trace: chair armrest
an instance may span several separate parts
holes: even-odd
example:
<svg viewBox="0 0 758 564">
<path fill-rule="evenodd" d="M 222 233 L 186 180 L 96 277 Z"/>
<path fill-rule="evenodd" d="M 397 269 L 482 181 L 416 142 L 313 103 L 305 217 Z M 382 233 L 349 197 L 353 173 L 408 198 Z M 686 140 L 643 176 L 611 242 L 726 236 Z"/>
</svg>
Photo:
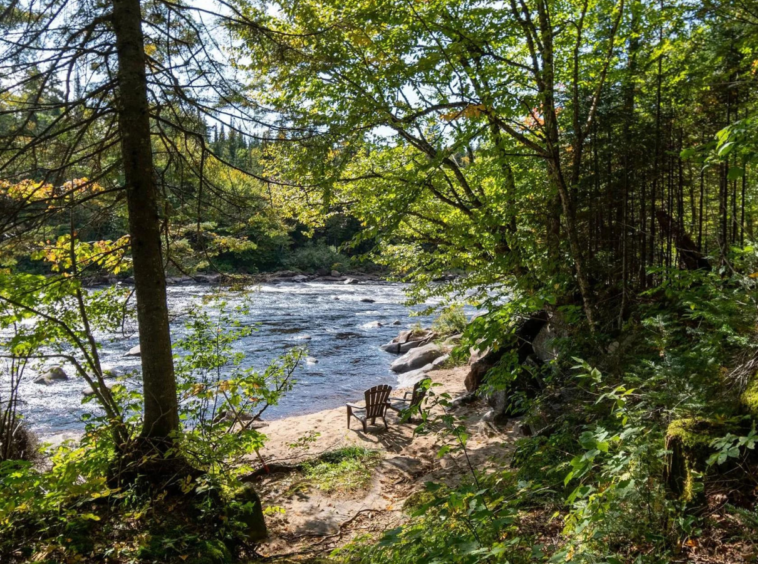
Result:
<svg viewBox="0 0 758 564">
<path fill-rule="evenodd" d="M 406 402 L 408 397 L 410 395 L 412 398 L 413 392 L 414 391 L 406 391 L 403 397 Z"/>
<path fill-rule="evenodd" d="M 347 403 L 346 406 L 356 409 L 364 409 L 365 411 L 365 407 L 350 403 Z"/>
</svg>

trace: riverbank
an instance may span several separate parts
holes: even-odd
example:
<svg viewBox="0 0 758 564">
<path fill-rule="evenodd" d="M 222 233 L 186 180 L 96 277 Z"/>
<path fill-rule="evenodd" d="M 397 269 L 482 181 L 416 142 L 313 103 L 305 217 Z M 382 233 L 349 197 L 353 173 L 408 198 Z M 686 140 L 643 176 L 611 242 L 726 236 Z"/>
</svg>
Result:
<svg viewBox="0 0 758 564">
<path fill-rule="evenodd" d="M 388 272 L 373 272 L 351 271 L 343 273 L 336 271 L 305 272 L 293 270 L 286 270 L 251 274 L 217 273 L 198 273 L 193 275 L 169 276 L 165 279 L 168 286 L 199 285 L 245 285 L 312 282 L 343 284 L 382 283 L 390 283 Z M 111 275 L 85 277 L 83 281 L 84 287 L 97 287 L 116 284 L 133 285 L 133 277 L 118 277 Z M 455 280 L 459 275 L 451 273 L 433 279 L 436 283 Z"/>
<path fill-rule="evenodd" d="M 301 471 L 276 472 L 258 477 L 255 484 L 265 506 L 277 506 L 281 511 L 268 516 L 270 538 L 258 549 L 261 555 L 289 555 L 303 551 L 324 553 L 344 544 L 357 535 L 383 531 L 405 521 L 407 500 L 423 489 L 426 482 L 433 481 L 454 485 L 471 476 L 471 465 L 479 474 L 505 467 L 515 442 L 521 435 L 516 421 L 500 427 L 487 420 L 488 405 L 483 401 L 473 401 L 452 411 L 469 435 L 465 454 L 454 448 L 440 458 L 440 450 L 446 445 L 456 447 L 455 440 L 441 432 L 441 425 L 432 424 L 426 434 L 415 433 L 417 423 L 403 423 L 393 411 L 388 416 L 389 430 L 379 421 L 365 432 L 354 418 L 351 422 L 351 430 L 347 428 L 345 407 L 271 421 L 262 431 L 269 438 L 261 454 L 264 460 L 274 470 L 286 465 L 296 467 L 309 460 L 316 460 L 328 453 L 340 452 L 352 447 L 362 447 L 376 457 L 365 487 L 346 491 L 338 486 L 332 491 L 324 491 L 310 482 Z M 466 393 L 464 381 L 468 366 L 428 372 L 434 386 L 425 407 L 433 418 L 446 412 L 435 400 L 445 393 L 454 399 Z M 401 396 L 406 389 L 398 388 L 391 394 Z"/>
</svg>

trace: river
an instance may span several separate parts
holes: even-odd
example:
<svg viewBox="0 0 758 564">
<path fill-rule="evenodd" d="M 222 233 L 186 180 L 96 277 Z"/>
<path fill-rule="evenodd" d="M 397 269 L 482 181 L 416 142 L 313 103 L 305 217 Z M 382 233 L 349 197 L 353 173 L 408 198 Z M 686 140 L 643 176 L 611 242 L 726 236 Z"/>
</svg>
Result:
<svg viewBox="0 0 758 564">
<path fill-rule="evenodd" d="M 293 346 L 306 345 L 311 363 L 302 362 L 295 375 L 297 385 L 279 404 L 266 410 L 266 420 L 324 410 L 362 399 L 365 389 L 378 384 L 398 385 L 398 377 L 388 369 L 395 356 L 382 351 L 379 346 L 391 340 L 401 330 L 418 323 L 428 327 L 433 318 L 411 315 L 422 307 L 410 308 L 405 305 L 404 285 L 376 282 L 347 285 L 338 283 L 306 282 L 294 283 L 264 284 L 248 295 L 252 300 L 248 316 L 239 321 L 257 326 L 257 331 L 237 343 L 236 348 L 245 354 L 244 365 L 262 369 L 274 358 Z M 97 409 L 94 401 L 82 406 L 81 402 L 86 383 L 74 375 L 73 369 L 65 368 L 71 379 L 46 386 L 33 383 L 33 376 L 27 373 L 21 386 L 21 411 L 34 432 L 45 440 L 77 435 L 83 428 L 82 415 Z M 139 370 L 140 358 L 124 356 L 127 351 L 138 344 L 137 333 L 131 332 L 126 335 L 99 335 L 103 367 L 124 372 Z M 184 331 L 181 313 L 215 289 L 206 285 L 183 285 L 168 287 L 169 310 L 176 316 L 171 326 L 174 339 Z M 136 377 L 126 385 L 136 386 L 140 383 Z M 231 295 L 230 304 L 242 297 Z"/>
</svg>

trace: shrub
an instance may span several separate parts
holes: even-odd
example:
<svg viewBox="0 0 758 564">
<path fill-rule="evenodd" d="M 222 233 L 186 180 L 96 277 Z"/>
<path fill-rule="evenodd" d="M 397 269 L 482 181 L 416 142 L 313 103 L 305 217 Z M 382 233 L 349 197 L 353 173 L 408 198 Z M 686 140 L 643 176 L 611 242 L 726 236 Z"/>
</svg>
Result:
<svg viewBox="0 0 758 564">
<path fill-rule="evenodd" d="M 437 333 L 443 335 L 455 334 L 464 332 L 468 324 L 466 315 L 462 306 L 451 306 L 443 311 L 432 324 L 432 329 Z"/>
</svg>

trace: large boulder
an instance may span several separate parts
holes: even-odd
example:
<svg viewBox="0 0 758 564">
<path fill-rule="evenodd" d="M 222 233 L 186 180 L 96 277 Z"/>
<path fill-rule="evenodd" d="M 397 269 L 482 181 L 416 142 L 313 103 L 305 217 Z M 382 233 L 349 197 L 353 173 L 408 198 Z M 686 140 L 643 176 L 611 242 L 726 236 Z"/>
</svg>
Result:
<svg viewBox="0 0 758 564">
<path fill-rule="evenodd" d="M 417 369 L 429 364 L 437 358 L 444 354 L 440 348 L 434 344 L 428 344 L 423 346 L 415 348 L 405 354 L 393 362 L 389 369 L 396 373 L 402 373 Z"/>
<path fill-rule="evenodd" d="M 424 343 L 421 341 L 408 341 L 404 343 L 391 342 L 381 346 L 380 348 L 385 351 L 391 353 L 398 354 L 402 354 L 406 353 L 411 350 L 418 347 Z"/>
<path fill-rule="evenodd" d="M 421 331 L 405 330 L 400 332 L 392 341 L 380 347 L 383 351 L 396 354 L 403 354 L 415 348 L 429 343 L 436 335 L 433 331 Z"/>
<path fill-rule="evenodd" d="M 137 357 L 141 356 L 141 351 L 140 344 L 136 346 L 131 348 L 125 355 L 126 356 L 137 356 Z"/>
<path fill-rule="evenodd" d="M 52 366 L 39 375 L 34 381 L 34 383 L 42 385 L 50 385 L 58 381 L 65 381 L 69 379 L 68 376 L 61 366 Z"/>
<path fill-rule="evenodd" d="M 499 362 L 505 354 L 516 349 L 518 364 L 522 364 L 531 356 L 535 355 L 533 343 L 539 333 L 547 323 L 548 317 L 546 312 L 540 311 L 521 321 L 514 332 L 512 341 L 495 348 L 486 348 L 482 350 L 474 348 L 470 349 L 471 355 L 468 363 L 470 368 L 464 382 L 468 392 L 476 391 L 481 385 L 488 371 Z"/>
<path fill-rule="evenodd" d="M 500 354 L 496 352 L 493 354 L 490 348 L 478 349 L 472 347 L 470 350 L 470 357 L 468 363 L 469 369 L 464 380 L 465 389 L 469 392 L 474 392 L 479 388 L 486 374 L 495 363 L 500 360 L 505 351 Z"/>
<path fill-rule="evenodd" d="M 414 385 L 427 377 L 427 373 L 434 369 L 433 363 L 429 363 L 420 368 L 403 373 L 398 376 L 398 388 L 406 388 Z"/>
</svg>

